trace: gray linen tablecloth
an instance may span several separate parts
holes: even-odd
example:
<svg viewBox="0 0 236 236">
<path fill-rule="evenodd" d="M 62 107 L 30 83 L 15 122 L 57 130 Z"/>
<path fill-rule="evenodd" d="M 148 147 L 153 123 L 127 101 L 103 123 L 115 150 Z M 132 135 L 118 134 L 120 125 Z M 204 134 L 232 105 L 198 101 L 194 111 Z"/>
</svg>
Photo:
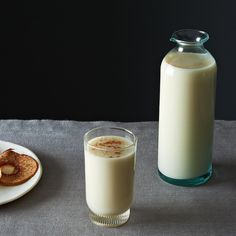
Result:
<svg viewBox="0 0 236 236">
<path fill-rule="evenodd" d="M 157 151 L 157 122 L 120 123 L 116 122 L 84 122 L 68 121 L 34 120 L 25 121 L 19 120 L 1 120 L 0 125 L 0 139 L 20 144 L 27 147 L 37 154 L 42 163 L 44 171 L 42 178 L 36 187 L 23 197 L 13 202 L 0 206 L 0 235 L 20 235 L 24 236 L 33 235 L 82 235 L 106 235 L 113 236 L 120 235 L 124 236 L 159 235 L 202 235 L 236 235 L 236 121 L 216 121 L 215 128 L 214 153 L 214 177 L 206 184 L 199 187 L 179 187 L 168 184 L 162 181 L 156 175 Z M 137 135 L 139 140 L 138 145 L 135 190 L 135 197 L 129 222 L 120 228 L 103 228 L 92 224 L 89 219 L 85 199 L 84 174 L 83 135 L 87 130 L 97 126 L 110 126 L 120 126 L 130 129 Z"/>
</svg>

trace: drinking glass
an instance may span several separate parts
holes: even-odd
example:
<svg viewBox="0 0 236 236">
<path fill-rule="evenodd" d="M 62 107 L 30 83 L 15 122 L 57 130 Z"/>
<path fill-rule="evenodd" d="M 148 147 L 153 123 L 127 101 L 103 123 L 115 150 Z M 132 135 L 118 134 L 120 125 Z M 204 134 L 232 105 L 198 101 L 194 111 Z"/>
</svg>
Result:
<svg viewBox="0 0 236 236">
<path fill-rule="evenodd" d="M 85 173 L 86 200 L 89 211 L 89 216 L 92 222 L 100 226 L 115 227 L 122 225 L 127 222 L 130 216 L 130 209 L 133 198 L 133 192 L 135 168 L 136 157 L 137 139 L 135 135 L 130 131 L 126 129 L 117 127 L 98 127 L 87 132 L 84 136 Z"/>
</svg>

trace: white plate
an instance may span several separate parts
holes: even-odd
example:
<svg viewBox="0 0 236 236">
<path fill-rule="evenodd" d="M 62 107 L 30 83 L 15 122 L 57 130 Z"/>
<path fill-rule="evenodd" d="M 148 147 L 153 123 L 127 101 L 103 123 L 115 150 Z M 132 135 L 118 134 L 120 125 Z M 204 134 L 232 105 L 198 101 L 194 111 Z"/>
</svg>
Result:
<svg viewBox="0 0 236 236">
<path fill-rule="evenodd" d="M 0 185 L 0 205 L 13 201 L 21 197 L 27 193 L 37 184 L 41 177 L 42 173 L 42 167 L 40 162 L 38 158 L 33 152 L 26 148 L 22 146 L 12 143 L 0 140 L 0 153 L 10 148 L 19 153 L 28 155 L 34 158 L 38 163 L 38 169 L 35 175 L 30 179 L 24 183 L 20 185 L 14 186 L 4 186 Z"/>
</svg>

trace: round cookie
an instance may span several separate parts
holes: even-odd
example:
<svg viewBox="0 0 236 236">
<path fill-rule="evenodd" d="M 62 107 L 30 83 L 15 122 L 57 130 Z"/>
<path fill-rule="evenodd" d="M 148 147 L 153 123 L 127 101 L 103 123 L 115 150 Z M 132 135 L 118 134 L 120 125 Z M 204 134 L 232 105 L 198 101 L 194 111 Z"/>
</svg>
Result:
<svg viewBox="0 0 236 236">
<path fill-rule="evenodd" d="M 0 179 L 0 184 L 8 186 L 12 186 L 21 184 L 25 182 L 31 178 L 36 173 L 38 168 L 38 164 L 36 160 L 29 156 L 28 155 L 15 153 L 14 151 L 10 150 L 10 154 L 11 158 L 10 159 L 14 160 L 14 164 L 17 166 L 18 170 L 16 174 L 8 175 L 2 173 L 2 175 Z M 6 163 L 5 160 L 6 156 L 4 154 L 4 163 Z M 1 158 L 0 156 L 0 164 L 1 162 L 2 156 Z M 14 157 L 13 159 L 12 157 L 13 155 Z"/>
</svg>

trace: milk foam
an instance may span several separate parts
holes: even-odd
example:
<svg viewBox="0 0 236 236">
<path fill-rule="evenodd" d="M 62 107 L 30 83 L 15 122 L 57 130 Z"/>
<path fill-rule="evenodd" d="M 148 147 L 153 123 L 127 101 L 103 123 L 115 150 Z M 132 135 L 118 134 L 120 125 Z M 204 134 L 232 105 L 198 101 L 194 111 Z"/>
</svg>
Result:
<svg viewBox="0 0 236 236">
<path fill-rule="evenodd" d="M 127 148 L 133 145 L 133 144 L 131 140 L 118 136 L 101 136 L 93 139 L 88 142 L 89 150 L 87 150 L 95 155 L 100 157 L 115 158 L 124 156 L 130 153 L 130 149 Z"/>
</svg>

